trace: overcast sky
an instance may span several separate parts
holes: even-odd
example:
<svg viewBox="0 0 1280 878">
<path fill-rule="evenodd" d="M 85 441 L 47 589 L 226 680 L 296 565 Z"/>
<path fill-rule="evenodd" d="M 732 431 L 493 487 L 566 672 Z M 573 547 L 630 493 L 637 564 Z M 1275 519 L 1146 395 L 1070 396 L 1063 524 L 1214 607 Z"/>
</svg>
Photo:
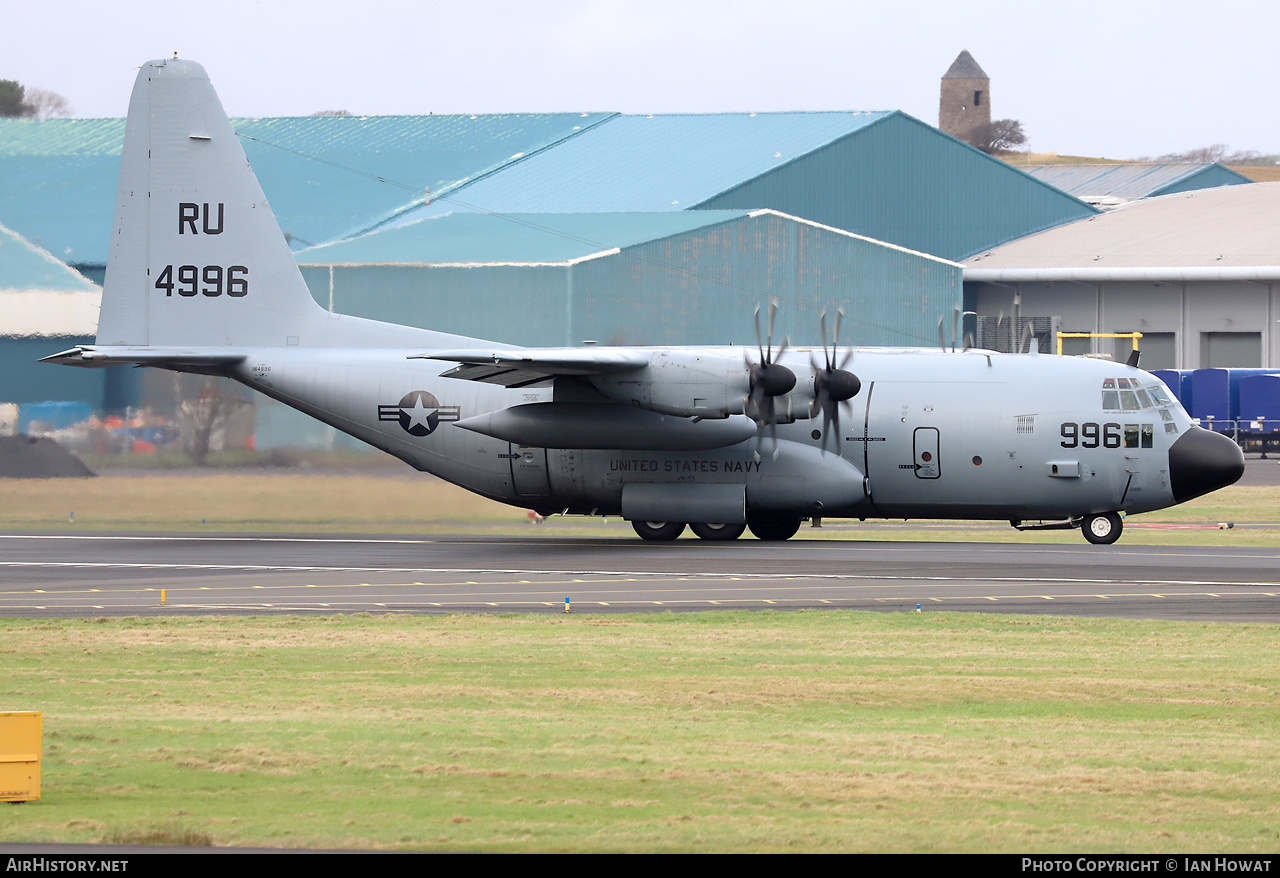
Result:
<svg viewBox="0 0 1280 878">
<path fill-rule="evenodd" d="M 691 112 L 801 110 L 898 109 L 936 125 L 940 78 L 960 51 L 967 48 L 991 78 L 993 115 L 1021 120 L 1033 150 L 1124 159 L 1215 144 L 1280 154 L 1280 128 L 1273 95 L 1280 80 L 1280 52 L 1274 48 L 1280 3 L 1098 0 L 1048 4 L 1030 1 L 871 2 L 817 0 L 566 0 L 555 2 L 363 0 L 359 3 L 300 0 L 152 0 L 4 2 L 0 4 L 0 77 L 64 94 L 79 117 L 124 116 L 137 67 L 145 60 L 178 54 L 203 64 L 232 116 L 303 115 L 328 108 L 360 114 L 472 113 L 552 111 Z"/>
</svg>

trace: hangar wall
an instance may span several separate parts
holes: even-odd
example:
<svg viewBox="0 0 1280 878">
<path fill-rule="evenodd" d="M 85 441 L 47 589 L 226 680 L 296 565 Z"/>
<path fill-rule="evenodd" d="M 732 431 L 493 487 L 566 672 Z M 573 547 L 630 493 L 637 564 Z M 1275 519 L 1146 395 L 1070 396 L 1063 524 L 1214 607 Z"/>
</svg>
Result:
<svg viewBox="0 0 1280 878">
<path fill-rule="evenodd" d="M 576 259 L 554 262 L 441 264 L 374 263 L 352 264 L 330 262 L 325 247 L 299 254 L 304 276 L 319 304 L 334 311 L 522 345 L 576 345 L 588 339 L 615 344 L 755 344 L 754 309 L 776 298 L 781 304 L 775 338 L 788 336 L 797 344 L 818 344 L 818 315 L 845 307 L 845 341 L 868 345 L 933 344 L 939 317 L 949 318 L 963 295 L 960 265 L 770 211 L 759 212 Z"/>
<path fill-rule="evenodd" d="M 1062 332 L 1139 332 L 1144 333 L 1142 366 L 1146 369 L 1251 368 L 1280 366 L 1280 335 L 1273 330 L 1280 315 L 1280 282 L 1216 281 L 1157 282 L 1101 281 L 1094 283 L 1059 281 L 1055 282 L 971 283 L 971 299 L 979 314 L 1009 313 L 1014 291 L 1020 294 L 1023 315 L 1060 315 Z M 1129 350 L 1127 341 L 1100 339 L 1070 340 L 1063 352 L 1107 354 L 1123 359 Z"/>
</svg>

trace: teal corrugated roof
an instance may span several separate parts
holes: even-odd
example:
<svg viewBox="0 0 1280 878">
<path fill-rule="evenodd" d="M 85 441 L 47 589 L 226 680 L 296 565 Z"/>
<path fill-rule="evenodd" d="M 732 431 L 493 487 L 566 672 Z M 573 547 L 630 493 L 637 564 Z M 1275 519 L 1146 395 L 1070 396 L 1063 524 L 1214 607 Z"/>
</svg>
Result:
<svg viewBox="0 0 1280 878">
<path fill-rule="evenodd" d="M 746 216 L 746 211 L 700 211 L 694 212 L 579 214 L 490 214 L 458 213 L 435 217 L 324 246 L 312 248 L 296 254 L 300 265 L 357 264 L 566 263 L 616 248 L 625 248 Z"/>
<path fill-rule="evenodd" d="M 54 119 L 41 121 L 25 119 L 0 118 L 0 221 L 67 263 L 105 264 L 124 134 L 124 119 Z"/>
<path fill-rule="evenodd" d="M 579 133 L 608 118 L 610 114 L 563 113 L 368 117 L 315 117 L 232 120 L 238 133 L 257 139 L 242 141 L 280 223 L 296 248 L 347 238 L 425 199 L 428 190 L 436 197 Z"/>
<path fill-rule="evenodd" d="M 1113 164 L 1067 164 L 1034 166 L 1024 169 L 1037 178 L 1077 197 L 1110 197 L 1130 200 L 1198 189 L 1250 183 L 1248 178 L 1218 163 L 1117 163 Z"/>
<path fill-rule="evenodd" d="M 45 251 L 38 248 L 10 229 L 0 225 L 0 290 L 40 290 L 64 292 L 73 291 L 89 291 L 97 288 L 94 284 Z"/>
<path fill-rule="evenodd" d="M 480 178 L 513 161 L 535 153 L 611 117 L 608 113 L 562 113 L 369 117 L 323 117 L 232 119 L 282 227 L 298 247 L 348 236 L 425 199 L 427 188 L 435 195 Z M 124 119 L 0 119 L 0 220 L 69 263 L 105 264 L 124 130 Z"/>
<path fill-rule="evenodd" d="M 538 213 L 685 210 L 756 177 L 784 166 L 809 153 L 892 115 L 894 111 L 758 113 L 618 116 L 563 143 L 460 190 L 454 198 L 409 212 L 403 219 L 410 220 L 478 205 L 485 209 L 515 213 Z"/>
</svg>

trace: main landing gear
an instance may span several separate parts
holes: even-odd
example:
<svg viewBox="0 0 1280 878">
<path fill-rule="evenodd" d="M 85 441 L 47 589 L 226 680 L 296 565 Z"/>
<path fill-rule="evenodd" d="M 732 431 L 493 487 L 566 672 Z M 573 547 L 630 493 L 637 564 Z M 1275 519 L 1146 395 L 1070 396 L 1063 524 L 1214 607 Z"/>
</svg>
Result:
<svg viewBox="0 0 1280 878">
<path fill-rule="evenodd" d="M 746 528 L 746 524 L 696 523 L 691 523 L 689 526 L 693 533 L 701 539 L 711 541 L 730 541 L 739 538 Z"/>
<path fill-rule="evenodd" d="M 784 516 L 751 516 L 746 524 L 704 523 L 690 523 L 688 527 L 701 539 L 709 541 L 731 541 L 739 538 L 748 527 L 757 539 L 768 541 L 784 541 L 795 535 L 801 523 L 801 519 Z M 669 541 L 678 538 L 686 527 L 685 523 L 675 522 L 632 521 L 633 530 L 645 541 Z"/>
<path fill-rule="evenodd" d="M 681 522 L 657 522 L 636 520 L 632 522 L 633 529 L 643 539 L 647 541 L 666 541 L 675 540 L 684 530 L 686 525 Z"/>
</svg>

